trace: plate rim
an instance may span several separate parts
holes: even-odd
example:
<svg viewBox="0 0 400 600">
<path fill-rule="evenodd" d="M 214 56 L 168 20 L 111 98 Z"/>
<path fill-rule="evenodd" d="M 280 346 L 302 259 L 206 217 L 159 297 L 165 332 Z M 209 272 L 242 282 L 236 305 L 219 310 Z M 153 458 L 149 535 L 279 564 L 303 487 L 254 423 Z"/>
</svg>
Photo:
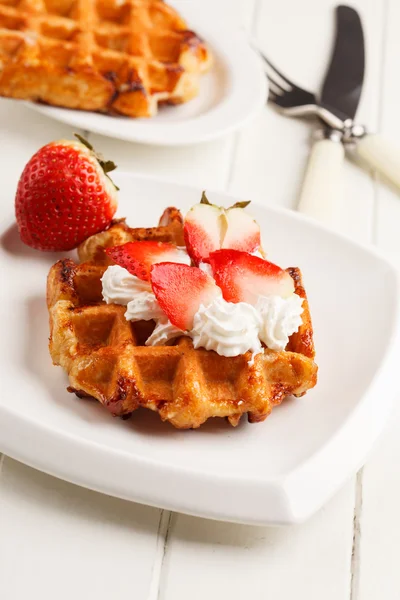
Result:
<svg viewBox="0 0 400 600">
<path fill-rule="evenodd" d="M 363 462 L 385 425 L 397 390 L 392 390 L 392 381 L 387 375 L 395 367 L 400 346 L 400 302 L 393 302 L 393 326 L 391 335 L 374 376 L 364 394 L 332 437 L 304 462 L 287 474 L 266 479 L 249 477 L 244 487 L 242 476 L 193 471 L 185 467 L 166 466 L 152 458 L 134 456 L 125 451 L 113 449 L 69 432 L 51 428 L 4 405 L 0 405 L 0 451 L 35 468 L 78 485 L 127 500 L 207 518 L 243 523 L 263 525 L 292 524 L 304 521 L 325 503 Z M 399 299 L 400 279 L 398 270 L 382 251 L 354 240 L 346 235 L 335 232 L 306 216 L 282 207 L 268 206 L 255 202 L 267 212 L 283 214 L 288 218 L 306 222 L 316 229 L 326 231 L 329 235 L 340 239 L 378 260 L 387 268 L 394 285 L 394 299 Z M 339 442 L 353 449 L 351 455 L 345 454 L 340 465 L 336 464 L 336 476 L 315 492 L 315 479 L 327 476 L 326 464 L 331 464 Z M 117 174 L 117 178 L 126 178 L 199 191 L 198 187 L 164 180 L 160 178 L 124 171 Z M 384 398 L 376 419 L 367 419 L 378 387 L 380 396 Z M 189 485 L 193 492 L 190 499 L 182 499 L 179 488 Z M 215 193 L 231 201 L 235 196 L 225 191 L 209 189 L 210 193 Z M 354 444 L 355 435 L 365 430 L 366 434 Z M 220 500 L 228 496 L 234 500 L 227 506 Z M 132 483 L 142 480 L 139 491 Z M 106 478 L 103 477 L 104 465 L 108 465 Z M 215 503 L 216 496 L 220 496 L 219 505 Z M 251 501 L 251 511 L 245 510 Z M 126 472 L 130 475 L 127 482 Z"/>
</svg>

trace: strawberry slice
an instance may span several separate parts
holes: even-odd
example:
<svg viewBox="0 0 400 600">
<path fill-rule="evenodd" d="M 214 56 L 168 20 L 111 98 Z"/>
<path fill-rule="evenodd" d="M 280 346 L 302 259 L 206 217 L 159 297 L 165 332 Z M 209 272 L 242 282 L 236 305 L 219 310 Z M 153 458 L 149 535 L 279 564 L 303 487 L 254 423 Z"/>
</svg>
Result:
<svg viewBox="0 0 400 600">
<path fill-rule="evenodd" d="M 162 262 L 170 262 L 190 264 L 190 259 L 187 254 L 172 243 L 168 243 L 149 241 L 141 241 L 137 242 L 129 242 L 122 245 L 116 246 L 106 249 L 107 255 L 111 257 L 115 263 L 126 269 L 132 274 L 145 281 L 150 281 L 150 272 L 152 265 Z"/>
<path fill-rule="evenodd" d="M 260 229 L 255 220 L 243 210 L 250 202 L 240 202 L 227 209 L 211 204 L 203 191 L 201 202 L 193 207 L 185 217 L 184 231 L 185 241 L 188 252 L 197 266 L 202 262 L 209 262 L 209 256 L 211 252 L 224 248 L 230 248 L 248 252 L 253 252 L 259 249 L 261 244 Z"/>
<path fill-rule="evenodd" d="M 197 266 L 201 262 L 207 262 L 209 254 L 221 247 L 221 209 L 217 206 L 205 203 L 200 203 L 192 207 L 186 215 L 184 226 L 184 233 L 185 243 L 189 254 Z"/>
<path fill-rule="evenodd" d="M 227 220 L 227 229 L 221 247 L 224 249 L 234 249 L 251 253 L 259 249 L 261 245 L 260 227 L 254 219 L 240 207 L 233 206 L 224 212 Z"/>
<path fill-rule="evenodd" d="M 220 250 L 210 254 L 210 262 L 217 285 L 221 288 L 223 296 L 226 301 L 235 303 L 246 302 L 255 305 L 259 296 L 277 295 L 286 298 L 294 292 L 294 282 L 290 275 L 277 265 L 245 252 L 234 250 Z"/>
<path fill-rule="evenodd" d="M 172 324 L 182 330 L 190 330 L 193 325 L 194 316 L 201 305 L 208 306 L 217 297 L 221 295 L 221 291 L 216 285 L 213 279 L 200 269 L 181 264 L 169 263 L 155 264 L 151 270 L 151 280 L 153 291 L 160 305 Z"/>
</svg>

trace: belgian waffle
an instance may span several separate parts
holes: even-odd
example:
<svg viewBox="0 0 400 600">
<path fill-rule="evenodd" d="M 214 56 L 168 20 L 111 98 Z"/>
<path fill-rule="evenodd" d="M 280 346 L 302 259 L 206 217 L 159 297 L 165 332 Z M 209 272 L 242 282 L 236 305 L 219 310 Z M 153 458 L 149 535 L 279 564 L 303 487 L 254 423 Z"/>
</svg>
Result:
<svg viewBox="0 0 400 600">
<path fill-rule="evenodd" d="M 166 209 L 159 227 L 150 229 L 130 229 L 122 222 L 116 223 L 107 231 L 93 236 L 80 247 L 79 253 L 84 262 L 77 264 L 68 259 L 58 261 L 50 270 L 47 288 L 47 299 L 50 316 L 50 352 L 54 363 L 63 367 L 69 375 L 70 390 L 81 396 L 91 396 L 100 401 L 115 416 L 128 416 L 140 406 L 159 412 L 161 419 L 170 422 L 177 428 L 197 428 L 210 417 L 226 417 L 233 426 L 237 425 L 242 415 L 247 412 L 249 422 L 263 421 L 277 404 L 290 394 L 300 396 L 316 384 L 317 368 L 314 362 L 314 347 L 309 309 L 299 269 L 293 268 L 288 270 L 294 280 L 296 293 L 304 298 L 303 322 L 298 332 L 292 335 L 285 351 L 277 352 L 265 348 L 263 353 L 256 356 L 253 364 L 249 364 L 252 353 L 229 358 L 201 349 L 194 349 L 191 340 L 183 335 L 171 346 L 148 347 L 143 344 L 154 328 L 154 322 L 128 322 L 124 316 L 126 307 L 113 304 L 106 305 L 102 300 L 100 279 L 107 266 L 103 251 L 105 246 L 127 241 L 149 239 L 182 243 L 182 219 L 177 209 Z"/>
<path fill-rule="evenodd" d="M 205 72 L 211 64 L 211 55 L 207 47 L 194 32 L 188 30 L 185 22 L 176 11 L 161 0 L 0 0 L 0 95 L 10 97 L 43 102 L 64 107 L 121 114 L 133 117 L 147 117 L 156 114 L 159 103 L 182 103 L 197 95 L 201 73 Z"/>
</svg>

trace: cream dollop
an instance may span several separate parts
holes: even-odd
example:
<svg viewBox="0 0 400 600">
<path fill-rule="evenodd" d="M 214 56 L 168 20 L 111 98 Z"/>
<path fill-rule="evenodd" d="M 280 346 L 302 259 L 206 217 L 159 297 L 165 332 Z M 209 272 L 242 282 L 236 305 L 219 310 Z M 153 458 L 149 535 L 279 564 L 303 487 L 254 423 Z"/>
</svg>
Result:
<svg viewBox="0 0 400 600">
<path fill-rule="evenodd" d="M 153 293 L 148 291 L 143 291 L 136 294 L 132 300 L 127 305 L 127 309 L 125 313 L 125 318 L 130 321 L 138 321 L 142 320 L 146 321 L 154 319 L 156 320 L 165 317 L 165 315 L 158 303 L 157 299 Z"/>
<path fill-rule="evenodd" d="M 103 297 L 107 304 L 114 303 L 128 306 L 125 315 L 126 319 L 132 321 L 158 319 L 165 316 L 158 303 L 154 294 L 153 294 L 150 282 L 144 281 L 131 274 L 124 268 L 117 265 L 112 265 L 107 268 L 102 278 L 102 291 Z"/>
<path fill-rule="evenodd" d="M 220 355 L 229 357 L 243 354 L 250 350 L 254 354 L 263 352 L 258 333 L 262 323 L 260 318 L 255 308 L 249 304 L 240 302 L 235 304 L 226 302 L 221 295 L 206 307 L 201 305 L 195 315 L 192 329 L 189 334 L 193 341 L 194 348 L 203 347 L 208 350 L 214 350 Z"/>
<path fill-rule="evenodd" d="M 170 341 L 187 333 L 175 327 L 165 316 L 159 319 L 156 326 L 154 330 L 145 343 L 146 346 L 151 346 L 166 345 Z"/>
<path fill-rule="evenodd" d="M 256 308 L 262 320 L 262 324 L 259 330 L 259 336 L 262 342 L 269 348 L 275 350 L 284 350 L 288 342 L 291 335 L 296 332 L 302 323 L 303 299 L 295 293 L 287 298 L 283 298 L 279 296 L 259 297 L 257 303 Z"/>
<path fill-rule="evenodd" d="M 125 269 L 117 265 L 112 265 L 106 270 L 102 278 L 102 291 L 105 302 L 126 305 L 125 318 L 130 321 L 149 320 L 156 319 L 156 327 L 146 342 L 146 346 L 163 345 L 181 335 L 189 335 L 193 341 L 194 348 L 203 347 L 208 350 L 213 350 L 223 356 L 235 356 L 243 354 L 250 350 L 254 356 L 263 351 L 261 341 L 269 348 L 275 350 L 284 350 L 291 335 L 298 330 L 302 322 L 303 300 L 296 293 L 285 299 L 278 296 L 259 296 L 256 307 L 244 302 L 234 303 L 226 302 L 221 294 L 208 306 L 201 305 L 195 315 L 192 330 L 186 333 L 175 327 L 168 319 L 160 307 L 149 282 L 144 281 L 131 274 Z M 211 269 L 209 264 L 200 263 L 200 267 L 207 273 Z"/>
<path fill-rule="evenodd" d="M 143 292 L 151 292 L 151 288 L 150 283 L 146 282 L 131 274 L 123 267 L 116 265 L 108 266 L 101 279 L 102 285 L 102 292 L 103 298 L 107 304 L 114 303 L 124 305 L 128 304 L 136 294 Z"/>
</svg>

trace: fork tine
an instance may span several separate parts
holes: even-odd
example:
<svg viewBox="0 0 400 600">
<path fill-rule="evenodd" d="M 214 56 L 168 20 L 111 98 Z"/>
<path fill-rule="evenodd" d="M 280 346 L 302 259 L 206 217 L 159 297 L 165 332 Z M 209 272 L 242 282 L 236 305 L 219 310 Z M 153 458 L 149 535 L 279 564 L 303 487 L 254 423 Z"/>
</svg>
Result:
<svg viewBox="0 0 400 600">
<path fill-rule="evenodd" d="M 277 96 L 281 96 L 285 94 L 286 92 L 287 91 L 281 88 L 272 80 L 268 78 L 269 80 L 269 86 L 271 91 Z"/>
<path fill-rule="evenodd" d="M 268 98 L 268 102 L 270 102 L 280 107 L 283 107 L 282 96 L 275 94 L 271 88 L 269 90 Z"/>
<path fill-rule="evenodd" d="M 268 101 L 271 102 L 276 103 L 277 97 L 277 96 L 270 88 L 269 90 L 268 97 Z"/>
<path fill-rule="evenodd" d="M 297 86 L 279 71 L 266 57 L 262 52 L 259 52 L 266 65 L 288 85 L 293 88 L 297 87 Z"/>
<path fill-rule="evenodd" d="M 267 75 L 267 76 L 270 86 L 274 87 L 277 91 L 275 92 L 280 95 L 286 93 L 291 90 L 289 90 L 285 89 L 281 84 L 268 74 Z"/>
</svg>

